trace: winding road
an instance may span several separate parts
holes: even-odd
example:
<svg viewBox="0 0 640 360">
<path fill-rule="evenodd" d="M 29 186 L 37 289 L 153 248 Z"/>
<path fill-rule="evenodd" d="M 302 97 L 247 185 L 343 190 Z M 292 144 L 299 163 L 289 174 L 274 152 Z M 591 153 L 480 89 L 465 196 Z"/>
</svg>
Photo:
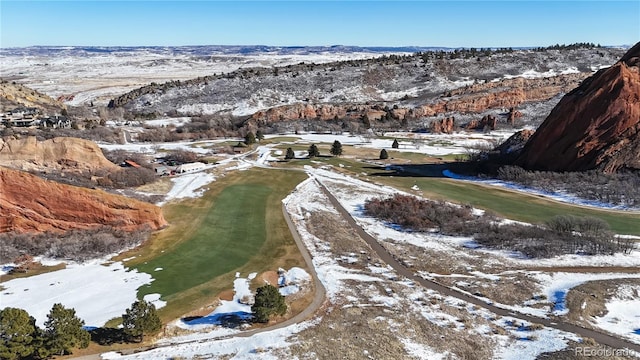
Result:
<svg viewBox="0 0 640 360">
<path fill-rule="evenodd" d="M 326 187 L 317 179 L 317 178 L 313 178 L 338 212 L 381 259 L 395 270 L 398 274 L 419 284 L 424 287 L 438 292 L 446 296 L 451 296 L 483 308 L 501 316 L 507 316 L 516 318 L 533 323 L 538 323 L 547 327 L 577 334 L 585 338 L 591 338 L 600 344 L 608 346 L 617 349 L 631 349 L 640 354 L 640 345 L 596 330 L 589 329 L 566 322 L 559 318 L 542 318 L 519 313 L 504 309 L 488 303 L 481 299 L 443 285 L 435 281 L 426 279 L 418 276 L 413 272 L 398 261 L 374 238 L 365 231 L 359 226 L 351 215 L 340 203 Z"/>
</svg>

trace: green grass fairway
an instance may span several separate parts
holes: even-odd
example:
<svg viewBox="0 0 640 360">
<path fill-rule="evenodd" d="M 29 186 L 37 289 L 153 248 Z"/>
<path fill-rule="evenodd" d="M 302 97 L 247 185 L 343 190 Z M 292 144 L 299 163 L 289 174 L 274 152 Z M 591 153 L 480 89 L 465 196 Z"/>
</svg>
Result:
<svg viewBox="0 0 640 360">
<path fill-rule="evenodd" d="M 168 204 L 163 207 L 163 214 L 171 226 L 159 232 L 141 246 L 118 256 L 115 260 L 131 259 L 125 262 L 127 266 L 152 275 L 154 279 L 152 283 L 139 289 L 137 297 L 142 298 L 145 294 L 158 293 L 169 303 L 158 312 L 162 319 L 168 321 L 212 303 L 221 291 L 231 289 L 236 270 L 246 277 L 251 272 L 260 272 L 295 266 L 306 267 L 284 219 L 281 201 L 307 176 L 301 172 L 255 168 L 245 171 L 232 173 L 218 179 L 202 197 Z"/>
<path fill-rule="evenodd" d="M 137 266 L 138 270 L 151 274 L 155 279 L 153 283 L 139 290 L 139 296 L 151 293 L 159 293 L 167 297 L 206 282 L 222 273 L 229 272 L 243 265 L 260 250 L 266 240 L 265 204 L 272 189 L 266 186 L 257 184 L 230 185 L 221 192 L 189 241 L 183 242 L 170 252 L 166 252 L 150 261 Z M 153 271 L 157 268 L 162 268 L 162 271 Z"/>
<path fill-rule="evenodd" d="M 497 187 L 485 186 L 446 178 L 390 176 L 394 173 L 366 163 L 344 158 L 326 158 L 324 162 L 335 166 L 339 163 L 343 164 L 345 168 L 336 168 L 344 172 L 355 174 L 369 174 L 369 180 L 389 185 L 410 192 L 412 186 L 417 185 L 426 198 L 441 199 L 464 204 L 470 204 L 475 207 L 490 210 L 506 218 L 531 223 L 542 223 L 557 215 L 570 214 L 578 216 L 591 216 L 605 220 L 615 232 L 621 234 L 640 235 L 640 215 L 615 211 L 601 210 L 571 205 L 549 200 L 539 196 L 518 192 L 510 191 Z M 384 175 L 386 176 L 372 176 L 373 174 Z"/>
</svg>

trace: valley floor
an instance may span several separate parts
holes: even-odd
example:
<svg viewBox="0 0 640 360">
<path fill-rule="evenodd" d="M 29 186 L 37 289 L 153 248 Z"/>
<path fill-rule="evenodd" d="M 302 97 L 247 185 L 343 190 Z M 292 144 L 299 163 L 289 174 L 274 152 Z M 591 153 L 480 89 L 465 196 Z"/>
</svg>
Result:
<svg viewBox="0 0 640 360">
<path fill-rule="evenodd" d="M 378 170 L 365 168 L 371 164 L 346 156 L 339 158 L 298 159 L 290 163 L 279 162 L 283 147 L 296 146 L 304 149 L 310 142 L 329 143 L 334 139 L 310 137 L 292 143 L 286 142 L 259 146 L 254 152 L 228 158 L 204 171 L 163 180 L 171 184 L 161 192 L 168 195 L 163 206 L 172 209 L 214 202 L 214 194 L 245 179 L 260 179 L 265 183 L 296 177 L 291 187 L 306 177 L 282 202 L 300 246 L 310 253 L 308 270 L 316 282 L 297 283 L 300 298 L 290 298 L 291 304 L 302 301 L 288 319 L 275 327 L 252 329 L 231 329 L 214 322 L 191 326 L 176 309 L 169 311 L 174 319 L 164 333 L 173 335 L 159 339 L 149 348 L 101 354 L 104 359 L 231 358 L 237 359 L 266 358 L 319 358 L 440 359 L 457 358 L 480 359 L 536 359 L 546 353 L 561 353 L 572 359 L 586 349 L 631 349 L 621 358 L 632 358 L 640 353 L 640 273 L 640 251 L 636 249 L 627 255 L 595 256 L 568 255 L 549 259 L 528 260 L 516 254 L 479 247 L 472 239 L 410 232 L 365 216 L 362 207 L 367 199 L 403 192 L 430 197 L 429 184 L 439 184 L 371 175 Z M 76 284 L 65 291 L 65 299 L 75 299 L 73 305 L 89 325 L 98 326 L 122 313 L 139 292 L 143 284 L 155 285 L 153 278 L 170 265 L 159 262 L 146 265 L 145 271 L 131 269 L 144 266 L 145 258 L 135 259 L 122 255 L 107 266 L 94 264 L 113 276 L 124 276 L 109 287 L 110 292 L 123 297 L 122 304 L 94 316 L 94 299 L 77 296 L 86 280 L 79 280 L 61 271 L 2 283 L 3 307 L 7 301 L 19 302 L 26 292 L 43 299 L 27 301 L 35 308 L 29 310 L 40 323 L 56 296 L 43 295 L 31 290 L 52 289 L 68 281 Z M 253 265 L 250 260 L 237 275 L 226 274 L 212 291 L 234 285 L 235 295 L 219 302 L 228 308 L 206 307 L 208 314 L 236 313 L 245 308 L 238 307 L 256 273 L 266 271 L 269 265 Z M 344 137 L 347 152 L 363 152 L 365 159 L 382 147 L 390 147 L 392 140 L 367 145 L 362 140 Z M 144 291 L 156 301 L 168 301 L 168 307 L 175 306 L 176 298 L 165 299 L 162 291 Z M 166 145 L 208 151 L 209 142 Z M 81 269 L 89 275 L 92 264 L 70 265 L 66 271 Z M 128 150 L 150 151 L 149 145 L 126 144 Z M 444 287 L 442 292 L 423 285 L 423 280 Z M 109 295 L 88 290 L 84 293 L 104 298 Z M 573 324 L 587 329 L 579 335 Z M 567 331 L 554 324 L 567 324 Z M 166 146 L 158 143 L 153 152 Z M 160 254 L 165 248 L 152 249 Z M 376 243 L 366 242 L 368 235 Z M 636 214 L 625 211 L 632 219 Z"/>
</svg>

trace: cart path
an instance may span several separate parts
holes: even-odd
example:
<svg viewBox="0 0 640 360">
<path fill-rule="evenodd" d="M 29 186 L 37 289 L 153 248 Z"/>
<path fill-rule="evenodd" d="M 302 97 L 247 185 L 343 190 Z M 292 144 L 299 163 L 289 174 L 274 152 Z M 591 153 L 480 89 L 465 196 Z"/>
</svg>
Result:
<svg viewBox="0 0 640 360">
<path fill-rule="evenodd" d="M 453 297 L 486 309 L 498 315 L 518 318 L 533 323 L 539 323 L 547 327 L 580 335 L 580 336 L 594 339 L 597 343 L 609 346 L 616 349 L 622 349 L 627 348 L 640 353 L 640 345 L 627 340 L 598 331 L 586 328 L 566 322 L 559 318 L 541 318 L 516 312 L 495 306 L 481 299 L 443 285 L 435 281 L 426 279 L 418 276 L 398 261 L 374 238 L 363 229 L 325 186 L 317 179 L 317 178 L 313 178 L 338 212 L 383 261 L 390 266 L 401 275 L 419 284 L 428 289 L 436 291 L 444 295 Z"/>
</svg>

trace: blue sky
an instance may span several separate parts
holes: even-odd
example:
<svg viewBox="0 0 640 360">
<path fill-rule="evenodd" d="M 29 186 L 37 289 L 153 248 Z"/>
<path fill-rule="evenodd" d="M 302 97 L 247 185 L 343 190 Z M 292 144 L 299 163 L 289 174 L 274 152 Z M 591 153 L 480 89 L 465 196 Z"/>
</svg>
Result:
<svg viewBox="0 0 640 360">
<path fill-rule="evenodd" d="M 377 1 L 129 1 L 14 1 L 0 0 L 0 47 L 15 47 L 37 45 L 115 46 L 172 45 L 274 45 L 284 46 L 305 45 L 411 46 L 483 47 L 526 46 L 545 46 L 557 43 L 592 42 L 607 45 L 627 45 L 640 41 L 640 1 Z"/>
</svg>

